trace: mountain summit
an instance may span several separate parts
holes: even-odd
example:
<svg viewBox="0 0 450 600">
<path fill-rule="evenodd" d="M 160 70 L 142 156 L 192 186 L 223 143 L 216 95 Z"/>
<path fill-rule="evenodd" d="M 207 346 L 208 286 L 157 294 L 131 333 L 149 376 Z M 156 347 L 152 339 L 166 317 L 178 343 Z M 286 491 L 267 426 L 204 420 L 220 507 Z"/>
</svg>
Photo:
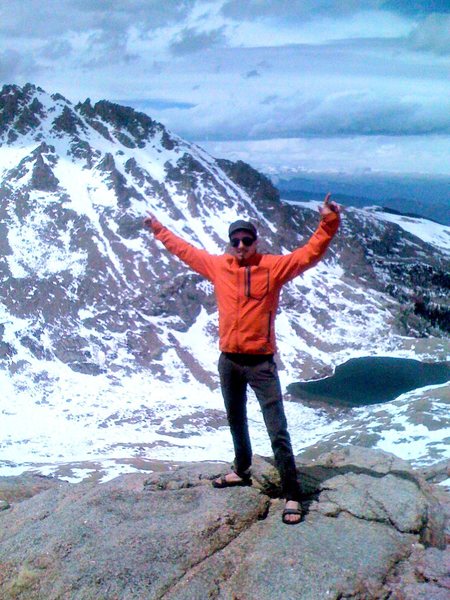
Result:
<svg viewBox="0 0 450 600">
<path fill-rule="evenodd" d="M 75 456 L 80 445 L 78 422 L 87 427 L 86 441 L 104 429 L 107 448 L 125 444 L 106 431 L 128 426 L 128 440 L 153 424 L 157 433 L 151 447 L 170 447 L 175 437 L 198 435 L 199 424 L 213 435 L 224 419 L 217 387 L 217 329 L 215 304 L 211 285 L 169 255 L 142 227 L 143 218 L 149 210 L 171 229 L 194 244 L 216 254 L 226 250 L 228 224 L 240 217 L 257 223 L 263 252 L 287 252 L 306 242 L 318 223 L 317 202 L 291 204 L 283 202 L 270 180 L 244 163 L 215 159 L 197 145 L 186 142 L 143 113 L 106 101 L 73 104 L 59 94 L 49 95 L 37 86 L 4 86 L 0 94 L 0 274 L 1 278 L 0 377 L 11 427 L 23 429 L 21 418 L 31 404 L 38 408 L 39 435 L 58 437 L 62 457 Z M 347 209 L 341 231 L 323 263 L 285 287 L 278 326 L 281 372 L 284 383 L 321 376 L 350 356 L 407 350 L 412 336 L 440 338 L 448 324 L 448 312 L 443 302 L 448 290 L 447 276 L 449 228 L 372 209 Z M 36 440 L 32 423 L 20 434 L 41 461 L 46 442 Z"/>
<path fill-rule="evenodd" d="M 148 366 L 167 346 L 165 321 L 170 320 L 169 329 L 186 330 L 192 325 L 202 305 L 213 307 L 198 279 L 164 255 L 147 233 L 142 233 L 142 218 L 151 209 L 186 237 L 217 252 L 223 251 L 227 221 L 239 215 L 255 217 L 251 195 L 231 178 L 234 165 L 214 160 L 199 148 L 185 142 L 142 113 L 104 101 L 93 104 L 88 100 L 75 106 L 58 94 L 50 96 L 38 87 L 27 85 L 22 88 L 5 85 L 0 96 L 1 125 L 1 219 L 4 229 L 2 254 L 3 310 L 17 319 L 27 320 L 26 332 L 5 336 L 12 342 L 3 342 L 4 356 L 52 360 L 56 358 L 78 371 L 95 374 L 104 369 Z M 276 197 L 276 192 L 265 178 L 246 166 L 242 166 L 253 192 Z"/>
</svg>

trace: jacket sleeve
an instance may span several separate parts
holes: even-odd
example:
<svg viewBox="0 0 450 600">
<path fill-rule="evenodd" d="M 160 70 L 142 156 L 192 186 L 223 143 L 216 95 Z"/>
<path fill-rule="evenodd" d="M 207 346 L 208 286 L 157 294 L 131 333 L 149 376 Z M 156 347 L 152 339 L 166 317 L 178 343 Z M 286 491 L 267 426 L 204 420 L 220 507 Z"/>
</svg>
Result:
<svg viewBox="0 0 450 600">
<path fill-rule="evenodd" d="M 331 213 L 322 218 L 317 229 L 306 244 L 289 254 L 281 256 L 273 257 L 275 261 L 272 268 L 272 273 L 276 280 L 283 284 L 289 281 L 303 272 L 318 263 L 325 253 L 339 226 L 340 220 L 339 214 L 335 213 Z"/>
<path fill-rule="evenodd" d="M 156 222 L 152 227 L 155 238 L 162 242 L 168 251 L 172 254 L 176 256 L 195 271 L 211 281 L 214 281 L 214 256 L 210 254 L 205 250 L 196 248 L 184 240 L 173 233 L 160 223 Z"/>
</svg>

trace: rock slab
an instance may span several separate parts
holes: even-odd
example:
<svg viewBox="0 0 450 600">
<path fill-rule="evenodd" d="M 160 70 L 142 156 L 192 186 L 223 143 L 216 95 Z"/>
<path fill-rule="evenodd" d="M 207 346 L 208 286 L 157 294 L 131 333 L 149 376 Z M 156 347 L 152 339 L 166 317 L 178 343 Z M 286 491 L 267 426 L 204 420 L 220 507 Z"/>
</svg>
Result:
<svg viewBox="0 0 450 600">
<path fill-rule="evenodd" d="M 17 493 L 13 494 L 14 482 L 0 479 L 0 499 L 8 504 L 0 513 L 0 595 L 2 599 L 153 600 L 262 600 L 280 598 L 291 600 L 355 599 L 439 600 L 450 596 L 449 555 L 446 537 L 448 498 L 404 462 L 382 451 L 348 447 L 310 459 L 297 458 L 299 478 L 304 485 L 304 518 L 299 525 L 287 526 L 280 521 L 284 502 L 276 497 L 277 477 L 270 460 L 254 457 L 254 487 L 218 490 L 211 487 L 211 479 L 228 470 L 225 465 L 214 463 L 187 464 L 161 473 L 124 475 L 106 483 L 69 484 L 53 480 L 43 481 L 17 479 Z"/>
</svg>

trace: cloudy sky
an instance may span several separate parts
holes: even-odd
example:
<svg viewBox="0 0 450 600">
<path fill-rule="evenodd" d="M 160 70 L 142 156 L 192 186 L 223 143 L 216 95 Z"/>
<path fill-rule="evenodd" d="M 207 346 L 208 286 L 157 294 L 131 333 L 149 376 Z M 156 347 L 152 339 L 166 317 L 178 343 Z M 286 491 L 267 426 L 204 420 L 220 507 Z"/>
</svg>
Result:
<svg viewBox="0 0 450 600">
<path fill-rule="evenodd" d="M 207 147 L 214 155 L 241 158 L 266 171 L 289 169 L 359 171 L 365 170 L 440 174 L 450 174 L 450 0 L 132 0 L 0 0 L 0 83 L 35 83 L 51 93 L 60 92 L 72 101 L 108 99 L 143 110 L 181 136 Z"/>
</svg>

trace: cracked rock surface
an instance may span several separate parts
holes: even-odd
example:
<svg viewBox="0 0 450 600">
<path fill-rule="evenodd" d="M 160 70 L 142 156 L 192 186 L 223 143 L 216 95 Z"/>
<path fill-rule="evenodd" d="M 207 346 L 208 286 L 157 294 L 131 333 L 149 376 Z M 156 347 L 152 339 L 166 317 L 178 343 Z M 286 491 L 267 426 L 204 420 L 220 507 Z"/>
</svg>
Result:
<svg viewBox="0 0 450 600">
<path fill-rule="evenodd" d="M 0 479 L 0 501 L 7 503 L 0 513 L 0 597 L 50 600 L 73 599 L 260 600 L 279 598 L 296 600 L 351 599 L 437 600 L 450 597 L 449 554 L 446 544 L 448 496 L 404 462 L 385 452 L 353 447 L 346 447 L 326 454 L 297 459 L 299 478 L 303 485 L 305 517 L 299 525 L 287 526 L 280 521 L 284 501 L 277 497 L 279 483 L 271 460 L 254 457 L 253 487 L 213 489 L 210 480 L 228 471 L 227 465 L 212 463 L 187 463 L 161 473 L 124 475 L 106 483 L 69 484 L 55 480 L 34 480 L 32 476 Z"/>
<path fill-rule="evenodd" d="M 337 515 L 341 512 L 347 512 L 358 518 L 390 524 L 396 529 L 401 532 L 419 533 L 426 522 L 428 502 L 423 493 L 419 491 L 413 482 L 400 479 L 394 475 L 389 474 L 381 478 L 374 478 L 369 475 L 349 473 L 345 475 L 334 477 L 326 482 L 321 488 L 320 500 L 315 509 L 329 515 L 329 504 L 332 508 L 332 514 Z"/>
</svg>

